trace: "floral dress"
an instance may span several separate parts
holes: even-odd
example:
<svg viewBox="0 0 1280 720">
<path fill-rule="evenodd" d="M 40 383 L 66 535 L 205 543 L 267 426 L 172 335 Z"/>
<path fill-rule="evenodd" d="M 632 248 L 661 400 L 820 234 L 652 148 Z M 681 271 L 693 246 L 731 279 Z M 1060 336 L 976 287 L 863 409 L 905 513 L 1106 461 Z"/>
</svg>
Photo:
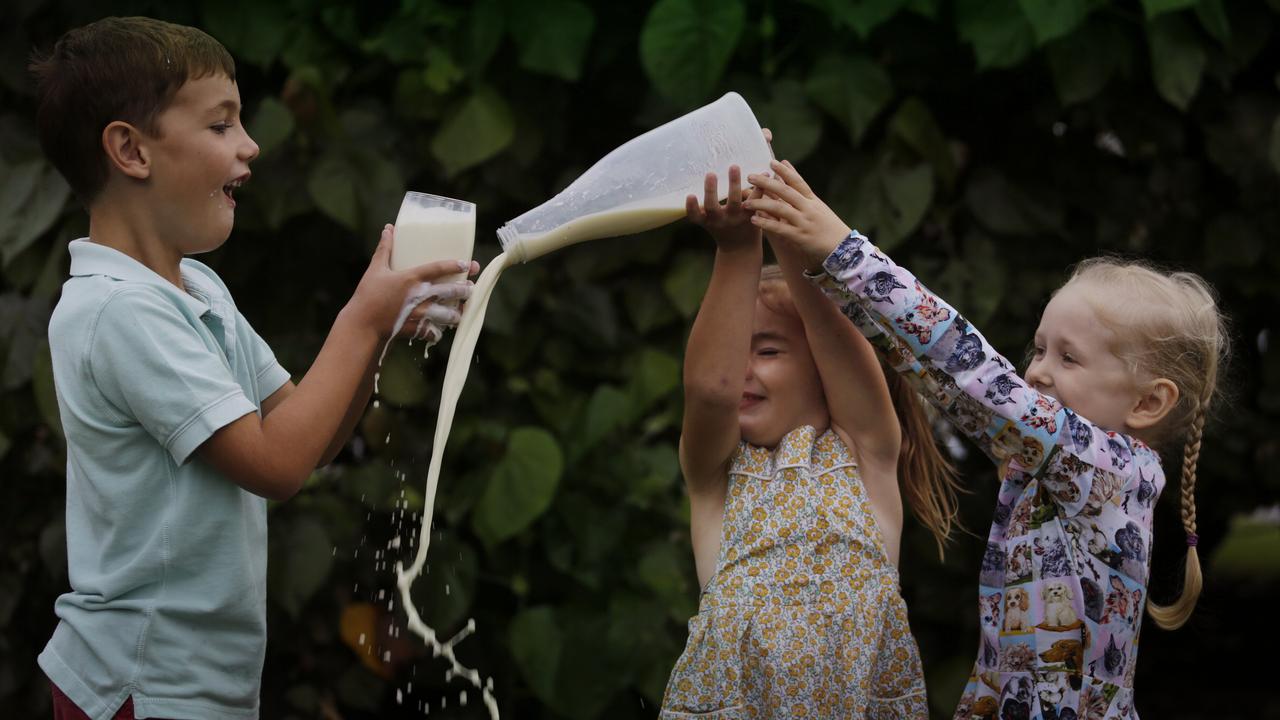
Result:
<svg viewBox="0 0 1280 720">
<path fill-rule="evenodd" d="M 997 463 L 1001 481 L 995 515 L 981 568 L 979 604 L 981 635 L 978 657 L 954 717 L 1034 720 L 1137 719 L 1132 693 L 1142 611 L 1146 603 L 1154 506 L 1165 482 L 1157 453 L 1139 440 L 1101 429 L 1028 385 L 965 319 L 855 231 L 827 259 L 816 281 L 844 310 L 894 369 L 902 374 L 960 430 Z"/>
<path fill-rule="evenodd" d="M 689 621 L 689 640 L 670 677 L 660 718 L 667 720 L 697 716 L 720 718 L 927 718 L 927 704 L 920 660 L 900 592 L 897 570 L 888 558 L 854 460 L 836 433 L 803 426 L 790 431 L 773 451 L 742 443 L 730 466 L 721 545 L 716 571 L 703 590 L 698 614 Z"/>
</svg>

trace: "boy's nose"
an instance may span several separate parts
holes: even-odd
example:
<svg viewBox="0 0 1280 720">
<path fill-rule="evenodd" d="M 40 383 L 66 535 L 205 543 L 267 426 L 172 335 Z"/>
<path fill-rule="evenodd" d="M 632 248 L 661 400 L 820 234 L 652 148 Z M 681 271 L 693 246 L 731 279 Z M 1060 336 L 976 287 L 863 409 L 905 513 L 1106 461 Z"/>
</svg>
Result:
<svg viewBox="0 0 1280 720">
<path fill-rule="evenodd" d="M 257 143 L 246 132 L 244 136 L 245 142 L 241 150 L 241 156 L 245 162 L 250 162 L 258 157 L 260 149 Z"/>
</svg>

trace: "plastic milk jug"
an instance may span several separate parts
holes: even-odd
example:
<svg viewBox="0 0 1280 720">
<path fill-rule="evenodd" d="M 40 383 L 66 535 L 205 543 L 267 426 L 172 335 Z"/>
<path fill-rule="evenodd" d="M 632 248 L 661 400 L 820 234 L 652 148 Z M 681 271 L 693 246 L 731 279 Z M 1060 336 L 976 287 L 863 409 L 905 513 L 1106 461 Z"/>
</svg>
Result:
<svg viewBox="0 0 1280 720">
<path fill-rule="evenodd" d="M 612 151 L 551 200 L 510 221 L 497 231 L 505 253 L 515 262 L 526 262 L 556 249 L 587 240 L 638 233 L 683 218 L 686 196 L 691 193 L 702 199 L 705 173 L 715 172 L 722 178 L 718 185 L 721 200 L 728 194 L 724 178 L 730 165 L 740 165 L 744 179 L 750 173 L 768 173 L 772 152 L 751 109 L 741 96 L 731 91 L 716 101 L 636 137 Z"/>
</svg>

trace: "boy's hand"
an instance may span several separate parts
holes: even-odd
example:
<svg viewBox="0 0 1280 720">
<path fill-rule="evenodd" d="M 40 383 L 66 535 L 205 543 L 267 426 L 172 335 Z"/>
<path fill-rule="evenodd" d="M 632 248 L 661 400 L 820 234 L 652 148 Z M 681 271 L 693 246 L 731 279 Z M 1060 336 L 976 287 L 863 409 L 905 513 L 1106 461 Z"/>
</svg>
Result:
<svg viewBox="0 0 1280 720">
<path fill-rule="evenodd" d="M 775 239 L 793 247 L 800 256 L 806 268 L 820 271 L 823 262 L 841 241 L 851 233 L 850 229 L 825 203 L 821 201 L 789 162 L 773 161 L 771 167 L 778 177 L 752 175 L 747 179 L 765 195 L 751 198 L 743 206 L 754 212 L 751 222 Z"/>
<path fill-rule="evenodd" d="M 460 322 L 460 309 L 450 306 L 470 296 L 472 282 L 437 282 L 444 278 L 462 271 L 474 276 L 480 269 L 475 261 L 456 260 L 438 261 L 395 272 L 389 263 L 394 237 L 394 226 L 386 225 L 371 261 L 355 292 L 344 310 L 359 324 L 376 332 L 379 339 L 386 340 L 394 331 L 409 337 L 422 332 L 431 333 L 430 326 L 452 326 Z"/>
<path fill-rule="evenodd" d="M 715 172 L 705 175 L 703 203 L 700 207 L 696 196 L 691 194 L 686 197 L 686 215 L 692 223 L 706 228 L 721 249 L 733 249 L 748 245 L 759 238 L 759 229 L 750 224 L 752 212 L 744 208 L 743 201 L 752 196 L 759 197 L 759 193 L 749 194 L 741 188 L 741 169 L 736 165 L 731 165 L 728 172 L 729 183 L 727 200 L 723 206 L 718 199 L 718 182 Z"/>
</svg>

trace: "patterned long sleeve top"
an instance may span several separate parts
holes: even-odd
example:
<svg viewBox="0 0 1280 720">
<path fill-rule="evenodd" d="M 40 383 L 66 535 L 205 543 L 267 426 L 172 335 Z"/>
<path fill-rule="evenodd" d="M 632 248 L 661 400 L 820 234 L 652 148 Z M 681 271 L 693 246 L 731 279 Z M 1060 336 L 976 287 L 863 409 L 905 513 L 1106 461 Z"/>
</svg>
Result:
<svg viewBox="0 0 1280 720">
<path fill-rule="evenodd" d="M 1073 718 L 1137 718 L 1131 693 L 1142 612 L 1146 603 L 1154 505 L 1166 481 L 1156 452 L 1139 440 L 1098 427 L 1027 384 L 1014 369 L 962 316 L 855 231 L 832 252 L 815 281 L 846 313 L 893 369 L 904 376 L 960 431 L 998 465 L 1001 487 L 980 575 L 981 649 L 955 717 Z"/>
</svg>

